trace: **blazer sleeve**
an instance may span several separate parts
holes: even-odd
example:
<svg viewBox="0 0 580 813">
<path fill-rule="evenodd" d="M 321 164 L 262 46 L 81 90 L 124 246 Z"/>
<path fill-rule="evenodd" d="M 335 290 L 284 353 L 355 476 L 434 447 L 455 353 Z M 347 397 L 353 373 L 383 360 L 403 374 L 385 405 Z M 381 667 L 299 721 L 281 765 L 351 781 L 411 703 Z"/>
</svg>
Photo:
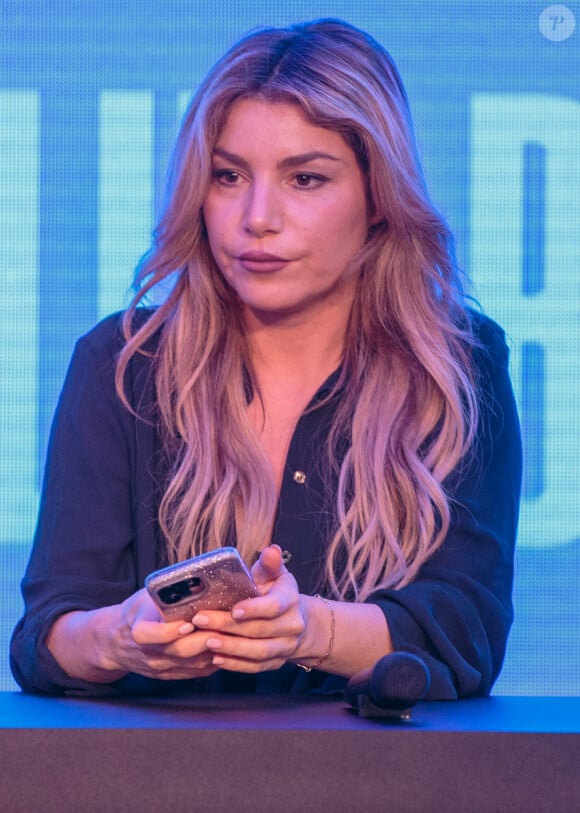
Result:
<svg viewBox="0 0 580 813">
<path fill-rule="evenodd" d="M 90 610 L 120 602 L 140 586 L 135 547 L 135 531 L 138 521 L 134 478 L 136 447 L 134 418 L 117 397 L 114 386 L 115 349 L 119 344 L 118 318 L 110 318 L 77 342 L 53 420 L 34 544 L 22 584 L 25 610 L 13 633 L 10 652 L 11 666 L 15 679 L 25 691 L 56 692 L 83 692 L 88 688 L 84 682 L 71 679 L 62 671 L 45 646 L 48 631 L 59 616 L 72 610 Z M 90 693 L 103 693 L 95 685 Z"/>
<path fill-rule="evenodd" d="M 522 470 L 521 438 L 517 413 L 508 370 L 508 352 L 502 330 L 490 320 L 478 315 L 474 327 L 480 345 L 473 353 L 479 378 L 480 416 L 477 441 L 470 453 L 445 484 L 451 499 L 451 527 L 442 545 L 423 566 L 414 582 L 400 589 L 377 591 L 369 600 L 379 605 L 385 614 L 395 649 L 411 652 L 423 658 L 431 672 L 430 699 L 448 699 L 489 694 L 501 668 L 513 615 L 512 600 L 513 566 Z"/>
</svg>

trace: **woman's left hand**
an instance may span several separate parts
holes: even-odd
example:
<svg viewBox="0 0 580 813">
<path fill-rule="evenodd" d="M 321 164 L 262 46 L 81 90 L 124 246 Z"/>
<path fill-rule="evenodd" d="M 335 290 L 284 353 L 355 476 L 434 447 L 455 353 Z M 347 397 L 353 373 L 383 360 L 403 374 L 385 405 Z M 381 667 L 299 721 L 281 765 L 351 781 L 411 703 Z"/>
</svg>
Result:
<svg viewBox="0 0 580 813">
<path fill-rule="evenodd" d="M 210 631 L 205 646 L 214 653 L 213 664 L 229 671 L 255 673 L 279 668 L 292 657 L 301 643 L 306 630 L 306 613 L 305 602 L 308 598 L 300 594 L 295 580 L 282 563 L 282 552 L 278 546 L 272 545 L 265 549 L 252 569 L 252 575 L 260 591 L 261 596 L 238 602 L 230 612 L 204 610 L 191 619 L 196 629 Z"/>
</svg>

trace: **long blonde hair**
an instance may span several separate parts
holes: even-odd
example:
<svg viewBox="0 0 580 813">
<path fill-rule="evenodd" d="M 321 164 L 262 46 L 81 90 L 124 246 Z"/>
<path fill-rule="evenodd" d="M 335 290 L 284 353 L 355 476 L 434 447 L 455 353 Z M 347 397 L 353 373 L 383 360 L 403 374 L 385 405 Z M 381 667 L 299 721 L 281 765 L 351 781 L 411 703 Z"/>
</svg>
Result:
<svg viewBox="0 0 580 813">
<path fill-rule="evenodd" d="M 452 234 L 430 200 L 418 160 L 406 94 L 392 59 L 372 37 L 339 20 L 321 20 L 280 29 L 262 29 L 245 36 L 214 66 L 196 94 L 183 121 L 172 164 L 168 201 L 151 249 L 137 273 L 137 293 L 124 318 L 125 344 L 117 365 L 117 388 L 122 397 L 124 376 L 132 356 L 159 330 L 160 338 L 154 361 L 159 412 L 173 466 L 160 507 L 160 523 L 167 540 L 169 559 L 180 559 L 222 544 L 237 516 L 237 546 L 249 562 L 269 537 L 277 496 L 272 473 L 246 412 L 251 363 L 235 295 L 221 276 L 209 249 L 201 210 L 210 183 L 212 150 L 231 107 L 238 100 L 251 97 L 299 104 L 309 122 L 339 132 L 352 148 L 366 177 L 370 210 L 378 220 L 357 260 L 360 281 L 347 331 L 345 356 L 339 384 L 343 389 L 329 440 L 328 479 L 338 470 L 339 493 L 334 495 L 336 523 L 329 533 L 325 578 L 331 595 L 364 600 L 376 587 L 404 585 L 413 579 L 421 565 L 442 542 L 450 524 L 450 508 L 444 482 L 473 442 L 477 420 L 476 390 L 470 363 L 471 336 L 464 295 L 454 259 Z M 136 327 L 135 311 L 152 289 L 167 277 L 176 280 L 164 302 Z M 348 448 L 345 459 L 337 460 L 337 450 L 346 437 Z"/>
</svg>

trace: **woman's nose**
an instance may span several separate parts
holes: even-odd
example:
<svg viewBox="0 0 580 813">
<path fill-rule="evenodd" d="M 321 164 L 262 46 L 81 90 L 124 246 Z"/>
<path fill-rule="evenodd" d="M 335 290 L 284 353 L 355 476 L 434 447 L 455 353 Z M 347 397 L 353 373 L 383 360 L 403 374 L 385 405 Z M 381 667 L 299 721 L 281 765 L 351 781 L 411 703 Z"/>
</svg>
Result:
<svg viewBox="0 0 580 813">
<path fill-rule="evenodd" d="M 243 228 L 257 237 L 272 232 L 279 232 L 282 227 L 282 209 L 279 191 L 273 184 L 262 182 L 254 182 L 250 187 L 246 196 L 243 217 Z"/>
</svg>

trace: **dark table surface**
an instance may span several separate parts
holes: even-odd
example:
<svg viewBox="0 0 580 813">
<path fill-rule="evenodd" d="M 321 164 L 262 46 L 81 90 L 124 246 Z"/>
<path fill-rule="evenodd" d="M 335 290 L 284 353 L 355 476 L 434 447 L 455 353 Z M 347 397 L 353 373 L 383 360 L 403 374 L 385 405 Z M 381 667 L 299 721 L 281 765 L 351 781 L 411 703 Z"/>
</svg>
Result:
<svg viewBox="0 0 580 813">
<path fill-rule="evenodd" d="M 573 813 L 580 810 L 580 697 L 504 697 L 418 704 L 408 722 L 359 718 L 342 700 L 283 696 L 236 695 L 84 699 L 27 696 L 15 693 L 0 693 L 0 810 L 9 813 L 198 813 L 267 813 L 372 812 L 407 813 Z"/>
</svg>

